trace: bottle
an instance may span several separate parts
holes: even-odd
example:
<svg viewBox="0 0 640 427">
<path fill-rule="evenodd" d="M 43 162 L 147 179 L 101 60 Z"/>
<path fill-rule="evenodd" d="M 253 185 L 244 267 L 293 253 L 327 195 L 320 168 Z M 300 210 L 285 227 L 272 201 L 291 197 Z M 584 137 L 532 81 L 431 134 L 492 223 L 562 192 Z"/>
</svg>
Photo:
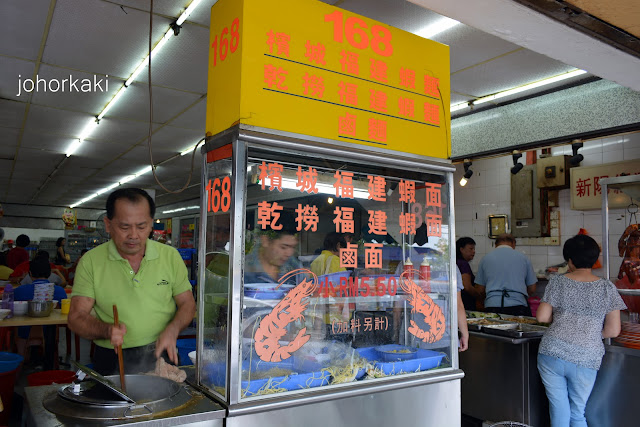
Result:
<svg viewBox="0 0 640 427">
<path fill-rule="evenodd" d="M 424 280 L 426 285 L 425 290 L 426 292 L 430 292 L 430 286 L 431 272 L 427 257 L 425 256 L 422 261 L 419 268 L 420 274 L 420 278 Z"/>
<path fill-rule="evenodd" d="M 14 293 L 13 288 L 11 284 L 7 284 L 4 289 L 2 296 L 2 309 L 9 309 L 10 313 L 6 317 L 7 319 L 13 317 L 14 301 Z"/>
<path fill-rule="evenodd" d="M 413 271 L 413 264 L 410 258 L 411 257 L 407 257 L 403 265 L 403 273 L 408 271 L 412 273 L 407 273 L 403 275 L 407 278 L 413 279 L 413 273 L 410 271 Z"/>
</svg>

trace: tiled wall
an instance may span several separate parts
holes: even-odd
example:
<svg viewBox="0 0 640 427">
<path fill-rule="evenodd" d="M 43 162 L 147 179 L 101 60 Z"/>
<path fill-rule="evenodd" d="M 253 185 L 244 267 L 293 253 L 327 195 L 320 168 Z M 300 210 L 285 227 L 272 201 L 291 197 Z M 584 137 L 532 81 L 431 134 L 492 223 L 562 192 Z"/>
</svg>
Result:
<svg viewBox="0 0 640 427">
<path fill-rule="evenodd" d="M 475 172 L 465 187 L 458 185 L 464 171 L 462 164 L 458 165 L 454 176 L 456 228 L 456 238 L 470 235 L 476 242 L 476 255 L 471 264 L 473 270 L 477 271 L 479 262 L 485 254 L 493 249 L 493 240 L 488 238 L 488 214 L 507 214 L 511 224 L 510 185 L 510 169 L 513 165 L 511 155 L 483 160 L 474 160 L 471 169 Z M 536 271 L 543 270 L 548 266 L 563 262 L 562 246 L 567 239 L 577 234 L 580 228 L 585 228 L 596 241 L 602 243 L 602 219 L 601 210 L 575 211 L 570 209 L 570 189 L 559 190 L 559 207 L 554 209 L 559 211 L 561 246 L 534 246 L 526 245 L 519 239 L 516 249 L 529 256 Z M 588 141 L 580 151 L 585 156 L 581 166 L 592 166 L 621 161 L 640 159 L 640 133 L 629 134 Z M 611 209 L 610 214 L 610 244 L 611 276 L 616 276 L 621 262 L 617 247 L 618 239 L 629 223 L 629 215 L 625 209 Z M 551 148 L 552 155 L 572 154 L 570 145 Z M 595 275 L 603 275 L 603 270 L 594 270 Z M 519 160 L 524 163 L 525 155 Z"/>
</svg>

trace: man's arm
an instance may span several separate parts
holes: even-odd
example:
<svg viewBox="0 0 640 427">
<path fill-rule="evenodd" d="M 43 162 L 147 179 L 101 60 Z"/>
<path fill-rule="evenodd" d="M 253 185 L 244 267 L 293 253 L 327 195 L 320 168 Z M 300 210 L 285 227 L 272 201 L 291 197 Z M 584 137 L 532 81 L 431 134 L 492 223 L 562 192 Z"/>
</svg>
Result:
<svg viewBox="0 0 640 427">
<path fill-rule="evenodd" d="M 469 335 L 466 314 L 460 292 L 457 292 L 457 312 L 458 328 L 461 333 L 459 349 L 460 352 L 468 350 L 468 345 Z"/>
<path fill-rule="evenodd" d="M 537 286 L 537 282 L 530 285 L 528 285 L 527 288 L 527 292 L 529 296 L 533 296 L 535 293 Z"/>
<path fill-rule="evenodd" d="M 161 333 L 156 342 L 156 350 L 155 355 L 158 359 L 165 349 L 170 359 L 173 363 L 178 364 L 178 359 L 176 343 L 179 333 L 189 325 L 193 321 L 196 310 L 196 304 L 191 290 L 189 290 L 174 296 L 174 300 L 177 306 L 177 310 L 173 319 Z"/>
<path fill-rule="evenodd" d="M 120 323 L 118 329 L 114 325 L 103 322 L 92 316 L 90 313 L 95 303 L 93 298 L 81 296 L 72 296 L 70 310 L 68 317 L 68 325 L 71 330 L 82 337 L 90 340 L 101 339 L 110 339 L 112 345 L 117 346 L 123 344 L 123 338 L 126 333 L 126 327 L 124 323 Z"/>
</svg>

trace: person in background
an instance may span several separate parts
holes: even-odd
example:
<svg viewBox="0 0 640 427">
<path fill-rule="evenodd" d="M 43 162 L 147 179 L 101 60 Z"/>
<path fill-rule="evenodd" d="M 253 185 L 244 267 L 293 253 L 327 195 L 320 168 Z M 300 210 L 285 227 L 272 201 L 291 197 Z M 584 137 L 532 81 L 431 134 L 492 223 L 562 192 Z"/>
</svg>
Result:
<svg viewBox="0 0 640 427">
<path fill-rule="evenodd" d="M 484 304 L 486 311 L 511 315 L 518 315 L 531 316 L 531 311 L 528 304 L 528 296 L 534 294 L 537 283 L 537 279 L 530 261 L 525 255 L 515 250 L 516 242 L 514 237 L 510 234 L 501 234 L 495 241 L 496 248 L 488 254 L 481 260 L 475 282 Z"/>
<path fill-rule="evenodd" d="M 46 251 L 38 251 L 35 256 L 33 260 L 39 259 L 43 259 L 49 264 L 50 268 L 50 274 L 47 278 L 48 281 L 62 287 L 66 286 L 67 282 L 65 277 L 60 271 L 55 264 L 49 262 L 49 253 Z M 31 262 L 23 263 L 18 266 L 12 275 L 22 275 L 24 270 L 25 264 L 30 271 L 32 260 Z M 21 285 L 29 284 L 33 281 L 30 273 L 26 273 L 20 281 Z"/>
<path fill-rule="evenodd" d="M 463 290 L 463 280 L 460 269 L 456 266 L 457 292 L 457 312 L 458 330 L 460 331 L 459 346 L 459 351 L 462 352 L 468 349 L 469 334 L 468 330 L 467 319 L 465 308 L 462 299 L 461 293 Z"/>
<path fill-rule="evenodd" d="M 598 244 L 593 238 L 585 235 L 578 235 L 566 241 L 563 250 L 563 255 L 569 266 L 569 274 L 552 276 L 547 286 L 536 315 L 538 322 L 552 323 L 540 342 L 537 365 L 549 402 L 551 423 L 552 427 L 567 426 L 586 427 L 585 407 L 594 385 L 605 350 L 602 339 L 617 337 L 621 329 L 620 310 L 627 309 L 614 284 L 592 274 L 591 268 L 598 258 L 600 251 Z"/>
<path fill-rule="evenodd" d="M 346 269 L 340 266 L 339 252 L 341 248 L 346 248 L 346 240 L 342 235 L 336 232 L 330 232 L 325 237 L 323 244 L 324 249 L 321 253 L 311 264 L 311 271 L 318 276 L 338 272 L 346 271 Z"/>
<path fill-rule="evenodd" d="M 259 233 L 259 239 L 254 245 L 250 253 L 246 255 L 245 264 L 244 282 L 248 284 L 253 283 L 276 283 L 289 272 L 300 269 L 302 265 L 295 255 L 299 242 L 293 218 L 288 212 L 283 212 L 280 217 L 281 230 L 266 230 Z M 295 285 L 302 281 L 304 275 L 298 274 L 287 277 L 285 283 Z"/>
<path fill-rule="evenodd" d="M 52 275 L 50 265 L 48 258 L 40 257 L 36 257 L 30 264 L 30 275 L 33 279 L 33 282 L 16 287 L 14 291 L 14 297 L 15 301 L 29 301 L 33 300 L 37 289 L 41 286 L 52 286 L 48 278 Z M 45 357 L 43 361 L 43 366 L 46 371 L 54 368 L 54 358 L 56 342 L 56 326 L 43 326 L 43 332 L 45 347 Z M 18 327 L 18 339 L 16 342 L 19 354 L 24 354 L 26 342 L 31 330 L 29 326 Z M 53 285 L 53 299 L 59 302 L 63 299 L 67 298 L 67 294 L 61 286 Z"/>
<path fill-rule="evenodd" d="M 461 296 L 465 310 L 483 310 L 482 302 L 480 300 L 480 294 L 474 286 L 475 280 L 475 276 L 473 273 L 469 262 L 472 261 L 475 255 L 475 250 L 476 242 L 470 237 L 461 237 L 456 242 L 456 264 L 460 271 L 464 288 L 461 292 Z"/>
<path fill-rule="evenodd" d="M 71 262 L 70 257 L 65 251 L 66 238 L 59 237 L 56 242 L 57 249 L 55 261 L 56 265 L 64 266 Z"/>
<path fill-rule="evenodd" d="M 10 275 L 13 273 L 13 269 L 9 268 L 7 265 L 7 259 L 6 261 L 7 256 L 6 252 L 0 252 L 0 280 L 8 280 Z"/>
<path fill-rule="evenodd" d="M 25 248 L 30 245 L 30 239 L 26 234 L 22 234 L 17 237 L 16 242 L 16 246 L 9 251 L 7 255 L 7 266 L 10 268 L 15 269 L 20 263 L 24 262 L 29 261 L 29 256 L 28 252 Z"/>
<path fill-rule="evenodd" d="M 69 280 L 68 282 L 69 286 L 73 286 L 73 284 L 77 267 L 80 260 L 89 250 L 90 249 L 85 248 L 83 249 L 82 249 L 81 253 L 77 260 L 72 264 L 72 266 L 67 269 L 68 277 L 69 275 Z"/>
<path fill-rule="evenodd" d="M 87 252 L 81 259 L 76 270 L 68 322 L 69 328 L 82 337 L 95 341 L 94 369 L 104 375 L 118 373 L 118 359 L 115 350 L 116 346 L 122 346 L 124 366 L 127 373 L 136 373 L 154 370 L 159 356 L 178 364 L 176 344 L 179 333 L 193 321 L 196 307 L 185 264 L 176 249 L 148 239 L 152 227 L 156 204 L 146 191 L 138 188 L 121 188 L 111 193 L 107 199 L 105 225 L 111 240 Z M 118 306 L 119 326 L 114 325 L 113 304 Z M 95 317 L 90 313 L 95 310 Z"/>
</svg>

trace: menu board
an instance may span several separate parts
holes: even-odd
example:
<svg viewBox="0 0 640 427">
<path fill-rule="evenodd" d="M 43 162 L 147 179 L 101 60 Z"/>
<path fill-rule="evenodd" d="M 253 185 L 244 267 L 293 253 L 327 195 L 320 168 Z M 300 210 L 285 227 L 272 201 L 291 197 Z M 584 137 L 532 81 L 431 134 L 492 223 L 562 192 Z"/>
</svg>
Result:
<svg viewBox="0 0 640 427">
<path fill-rule="evenodd" d="M 356 144 L 439 158 L 449 158 L 451 150 L 450 135 L 450 112 L 449 47 L 335 7 L 314 0 L 280 0 L 275 4 L 258 0 L 221 0 L 212 7 L 209 60 L 209 75 L 206 130 L 212 134 L 219 133 L 238 123 L 332 140 L 341 145 Z"/>
</svg>

